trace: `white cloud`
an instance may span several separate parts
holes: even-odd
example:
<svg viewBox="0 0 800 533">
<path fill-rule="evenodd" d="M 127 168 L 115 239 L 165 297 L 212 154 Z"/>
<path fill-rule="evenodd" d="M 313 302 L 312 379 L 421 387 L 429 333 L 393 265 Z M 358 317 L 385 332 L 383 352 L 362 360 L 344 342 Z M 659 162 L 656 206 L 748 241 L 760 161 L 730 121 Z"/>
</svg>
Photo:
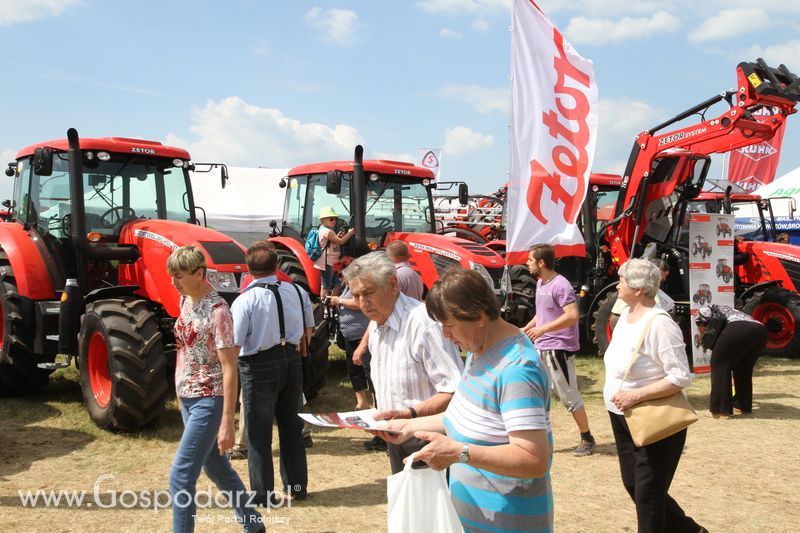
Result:
<svg viewBox="0 0 800 533">
<path fill-rule="evenodd" d="M 621 99 L 601 99 L 598 108 L 599 117 L 597 145 L 593 171 L 604 172 L 622 173 L 635 138 L 638 133 L 660 123 L 667 118 L 667 111 L 654 107 L 644 102 L 623 98 Z"/>
<path fill-rule="evenodd" d="M 771 66 L 776 67 L 780 64 L 784 64 L 788 66 L 794 71 L 793 66 L 797 64 L 798 58 L 800 58 L 800 40 L 787 41 L 787 42 L 764 47 L 759 45 L 753 46 L 747 50 L 743 56 L 752 60 L 758 57 L 763 58 Z"/>
<path fill-rule="evenodd" d="M 374 159 L 384 160 L 406 162 L 413 163 L 417 160 L 415 156 L 405 152 L 399 153 L 395 153 L 378 152 L 374 153 Z"/>
<path fill-rule="evenodd" d="M 356 28 L 358 21 L 358 15 L 352 10 L 333 8 L 325 10 L 315 6 L 310 9 L 305 17 L 306 21 L 310 24 L 312 28 L 322 31 L 322 37 L 325 41 L 335 45 L 348 47 L 355 43 L 357 33 Z"/>
<path fill-rule="evenodd" d="M 447 86 L 442 89 L 442 94 L 460 101 L 466 102 L 472 105 L 481 113 L 486 114 L 495 111 L 499 111 L 508 114 L 510 109 L 510 88 L 492 89 L 475 85 L 455 86 Z"/>
<path fill-rule="evenodd" d="M 440 37 L 458 39 L 463 38 L 463 34 L 461 32 L 447 28 L 442 28 L 439 33 Z"/>
<path fill-rule="evenodd" d="M 248 104 L 239 97 L 234 96 L 218 101 L 208 101 L 205 106 L 192 108 L 190 130 L 198 139 L 188 142 L 172 134 L 168 135 L 166 140 L 168 144 L 188 147 L 195 161 L 223 161 L 231 165 L 254 166 L 264 164 L 274 167 L 289 167 L 307 162 L 349 158 L 356 144 L 363 143 L 362 137 L 354 127 L 344 124 L 332 126 L 319 123 L 305 123 L 284 115 L 280 110 Z"/>
<path fill-rule="evenodd" d="M 489 29 L 489 25 L 487 21 L 483 19 L 476 19 L 472 24 L 472 28 L 478 31 L 486 31 Z"/>
<path fill-rule="evenodd" d="M 770 21 L 767 12 L 758 8 L 734 9 L 724 10 L 705 20 L 694 30 L 688 36 L 690 42 L 701 42 L 736 37 L 744 33 L 755 31 L 768 26 Z"/>
<path fill-rule="evenodd" d="M 614 20 L 606 18 L 589 18 L 581 16 L 571 18 L 565 33 L 572 43 L 580 43 L 594 45 L 600 45 L 608 43 L 650 37 L 660 33 L 670 33 L 676 31 L 681 25 L 680 20 L 666 11 L 661 11 L 648 18 L 640 18 L 624 17 L 618 20 Z"/>
<path fill-rule="evenodd" d="M 26 22 L 49 17 L 55 17 L 61 14 L 65 10 L 73 5 L 77 4 L 81 0 L 3 0 L 0 3 L 0 25 L 9 25 L 17 23 Z"/>
<path fill-rule="evenodd" d="M 447 128 L 445 132 L 445 141 L 443 147 L 443 153 L 448 155 L 461 155 L 485 148 L 490 147 L 494 142 L 492 135 L 483 135 L 467 127 L 461 126 L 451 128 Z"/>
<path fill-rule="evenodd" d="M 504 10 L 510 12 L 511 4 L 511 0 L 426 0 L 417 2 L 420 7 L 427 12 L 435 14 L 445 14 L 452 15 L 468 13 L 481 13 L 493 11 Z"/>
</svg>

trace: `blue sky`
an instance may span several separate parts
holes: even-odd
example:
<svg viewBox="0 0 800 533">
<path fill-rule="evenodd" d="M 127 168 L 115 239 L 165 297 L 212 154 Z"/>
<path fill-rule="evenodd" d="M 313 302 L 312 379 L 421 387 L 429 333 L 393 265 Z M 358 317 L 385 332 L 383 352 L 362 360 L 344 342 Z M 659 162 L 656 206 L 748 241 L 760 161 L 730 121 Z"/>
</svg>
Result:
<svg viewBox="0 0 800 533">
<path fill-rule="evenodd" d="M 508 138 L 511 2 L 506 0 L 350 1 L 279 2 L 250 0 L 204 1 L 3 0 L 0 8 L 0 66 L 4 74 L 3 93 L 4 126 L 0 131 L 0 154 L 6 163 L 23 145 L 64 136 L 68 127 L 76 127 L 82 136 L 128 136 L 156 140 L 188 148 L 195 161 L 222 161 L 231 165 L 285 167 L 329 159 L 351 159 L 355 143 L 363 143 L 368 157 L 414 159 L 419 147 L 442 147 L 442 179 L 464 179 L 475 192 L 490 192 L 504 183 L 508 169 Z M 582 55 L 594 61 L 600 98 L 600 122 L 595 171 L 621 172 L 635 134 L 736 84 L 736 64 L 760 56 L 800 73 L 800 0 L 705 0 L 542 0 L 539 4 Z M 778 176 L 800 165 L 800 116 L 790 118 Z M 718 162 L 710 175 L 719 176 L 722 168 Z M 0 194 L 10 188 L 10 178 L 0 188 Z"/>
</svg>

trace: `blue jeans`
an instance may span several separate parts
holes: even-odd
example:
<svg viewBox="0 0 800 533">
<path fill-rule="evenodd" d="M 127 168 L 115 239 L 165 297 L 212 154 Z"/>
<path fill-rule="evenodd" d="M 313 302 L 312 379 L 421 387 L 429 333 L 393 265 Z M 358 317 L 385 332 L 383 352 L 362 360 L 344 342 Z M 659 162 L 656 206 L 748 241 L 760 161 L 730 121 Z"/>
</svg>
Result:
<svg viewBox="0 0 800 533">
<path fill-rule="evenodd" d="M 248 356 L 240 356 L 239 361 L 243 401 L 248 435 L 248 465 L 251 489 L 256 493 L 256 503 L 267 504 L 269 497 L 275 490 L 272 451 L 273 421 L 277 422 L 280 445 L 280 465 L 283 488 L 289 487 L 292 493 L 306 494 L 308 480 L 306 452 L 303 440 L 303 421 L 298 415 L 302 407 L 302 368 L 301 359 L 294 346 L 288 344 L 284 347 L 279 346 Z"/>
<path fill-rule="evenodd" d="M 196 483 L 202 469 L 219 490 L 228 492 L 231 497 L 229 501 L 235 512 L 238 520 L 246 532 L 257 531 L 263 528 L 261 517 L 254 507 L 247 506 L 250 497 L 237 473 L 233 470 L 227 457 L 219 454 L 217 447 L 217 437 L 223 413 L 223 397 L 219 396 L 212 397 L 180 398 L 181 414 L 185 427 L 169 474 L 169 486 L 172 497 L 173 532 L 190 532 L 194 530 L 196 507 L 195 501 Z"/>
</svg>

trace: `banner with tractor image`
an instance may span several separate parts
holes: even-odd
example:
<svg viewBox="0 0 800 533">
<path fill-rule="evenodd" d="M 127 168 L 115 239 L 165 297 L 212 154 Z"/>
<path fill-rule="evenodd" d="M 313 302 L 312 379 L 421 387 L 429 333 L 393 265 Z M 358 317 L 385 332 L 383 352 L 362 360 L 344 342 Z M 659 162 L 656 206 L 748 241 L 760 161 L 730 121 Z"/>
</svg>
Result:
<svg viewBox="0 0 800 533">
<path fill-rule="evenodd" d="M 694 317 L 698 309 L 704 306 L 713 304 L 734 307 L 735 300 L 733 259 L 735 215 L 693 213 L 690 220 L 690 254 L 689 258 L 690 280 L 690 305 L 692 318 Z M 711 353 L 700 346 L 700 337 L 693 319 L 691 324 L 692 351 L 695 374 L 710 372 L 710 361 Z"/>
</svg>

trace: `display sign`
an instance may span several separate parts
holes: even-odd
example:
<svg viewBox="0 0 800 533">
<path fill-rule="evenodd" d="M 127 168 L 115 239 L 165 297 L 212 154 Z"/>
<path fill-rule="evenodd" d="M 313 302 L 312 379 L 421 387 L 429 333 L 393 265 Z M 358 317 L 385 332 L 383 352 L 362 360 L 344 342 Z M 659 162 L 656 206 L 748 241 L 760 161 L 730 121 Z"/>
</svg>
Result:
<svg viewBox="0 0 800 533">
<path fill-rule="evenodd" d="M 700 336 L 693 318 L 700 307 L 714 304 L 734 307 L 735 294 L 734 289 L 734 268 L 733 264 L 735 215 L 692 213 L 690 220 L 690 254 L 689 258 L 690 284 L 691 333 L 694 368 L 695 373 L 708 373 L 710 369 L 711 352 L 700 347 Z"/>
</svg>

